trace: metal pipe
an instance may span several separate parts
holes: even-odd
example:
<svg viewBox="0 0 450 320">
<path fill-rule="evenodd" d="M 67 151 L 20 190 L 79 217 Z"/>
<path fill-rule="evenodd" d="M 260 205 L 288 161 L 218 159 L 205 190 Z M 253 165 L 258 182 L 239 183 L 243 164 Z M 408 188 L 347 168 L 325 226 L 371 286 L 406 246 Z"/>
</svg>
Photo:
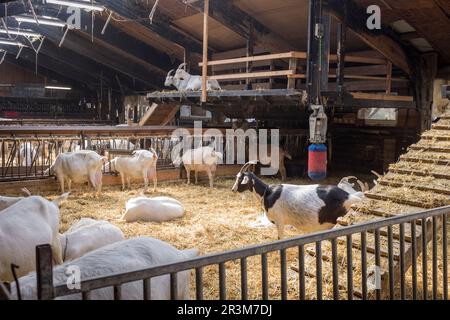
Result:
<svg viewBox="0 0 450 320">
<path fill-rule="evenodd" d="M 411 222 L 410 221 L 411 234 L 411 238 L 412 262 L 412 298 L 413 300 L 417 300 L 417 245 L 416 226 L 416 222 L 415 220 Z"/>
<path fill-rule="evenodd" d="M 432 237 L 432 294 L 433 300 L 437 300 L 438 296 L 438 292 L 437 294 L 438 288 L 438 249 L 437 238 L 438 228 L 437 217 L 433 217 L 432 220 L 432 232 L 433 230 Z"/>
<path fill-rule="evenodd" d="M 395 298 L 395 293 L 394 288 L 395 290 L 394 284 L 395 286 L 394 279 L 394 261 L 393 240 L 393 233 L 392 226 L 388 226 L 388 257 L 389 263 L 388 261 L 389 277 L 389 294 L 390 300 L 394 300 Z"/>
<path fill-rule="evenodd" d="M 423 300 L 427 300 L 428 298 L 428 282 L 427 255 L 427 223 L 426 218 L 422 218 L 422 224 L 421 222 L 422 228 L 422 233 L 421 237 L 422 243 L 422 284 L 423 296 Z"/>
<path fill-rule="evenodd" d="M 362 275 L 361 282 L 362 280 L 361 286 L 362 284 L 362 298 L 363 300 L 367 300 L 367 252 L 367 233 L 362 231 L 361 236 L 361 269 Z"/>
<path fill-rule="evenodd" d="M 378 270 L 381 270 L 381 257 L 380 238 L 380 229 L 375 229 L 375 263 Z M 376 293 L 376 298 L 377 300 L 381 300 L 381 288 L 377 288 L 375 289 Z"/>
<path fill-rule="evenodd" d="M 442 216 L 442 249 L 443 279 L 443 300 L 448 300 L 448 265 L 447 238 L 447 215 L 445 214 L 443 215 Z"/>
<path fill-rule="evenodd" d="M 333 279 L 333 298 L 334 300 L 338 300 L 340 299 L 339 292 L 339 277 L 338 260 L 337 239 L 335 239 L 335 238 L 331 240 L 332 256 Z"/>
<path fill-rule="evenodd" d="M 248 298 L 248 287 L 247 282 L 248 284 L 247 271 L 247 258 L 243 258 L 240 260 L 241 268 L 241 296 L 242 300 L 247 300 Z"/>
<path fill-rule="evenodd" d="M 286 249 L 282 249 L 281 251 L 280 249 L 280 254 L 281 282 L 281 299 L 283 300 L 287 300 L 287 278 L 286 259 Z"/>
<path fill-rule="evenodd" d="M 170 276 L 170 299 L 173 300 L 177 300 L 178 298 L 178 280 L 177 273 L 171 273 Z"/>
<path fill-rule="evenodd" d="M 321 242 L 316 242 L 316 288 L 317 300 L 322 300 L 323 296 L 322 289 L 322 249 Z"/>
<path fill-rule="evenodd" d="M 352 252 L 353 248 L 352 239 L 352 235 L 347 235 L 346 241 L 347 257 L 347 286 L 348 300 L 353 300 L 353 263 Z"/>
<path fill-rule="evenodd" d="M 405 274 L 406 270 L 405 263 L 405 229 L 404 224 L 400 224 L 400 240 L 399 238 L 400 246 L 400 288 L 401 300 L 405 300 L 406 298 Z"/>
<path fill-rule="evenodd" d="M 226 270 L 225 263 L 220 263 L 219 266 L 219 294 L 220 300 L 226 300 Z"/>
<path fill-rule="evenodd" d="M 196 279 L 196 300 L 203 300 L 203 268 L 201 267 L 195 269 Z"/>
<path fill-rule="evenodd" d="M 143 296 L 144 300 L 151 300 L 151 278 L 147 278 L 143 280 Z"/>
<path fill-rule="evenodd" d="M 269 296 L 268 289 L 268 273 L 267 258 L 267 254 L 265 253 L 264 252 L 261 256 L 262 283 L 262 296 L 263 300 L 268 300 Z"/>
<path fill-rule="evenodd" d="M 305 254 L 304 247 L 305 246 L 301 245 L 298 247 L 299 253 L 298 251 L 299 269 L 299 296 L 300 300 L 306 300 L 306 293 L 305 272 Z"/>
</svg>

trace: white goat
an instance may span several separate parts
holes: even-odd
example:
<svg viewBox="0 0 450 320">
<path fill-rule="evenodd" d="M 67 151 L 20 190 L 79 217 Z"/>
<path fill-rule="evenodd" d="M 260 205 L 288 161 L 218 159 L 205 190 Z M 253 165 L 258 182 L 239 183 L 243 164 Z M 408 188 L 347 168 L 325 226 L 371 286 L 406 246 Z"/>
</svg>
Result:
<svg viewBox="0 0 450 320">
<path fill-rule="evenodd" d="M 131 178 L 143 178 L 144 182 L 144 193 L 147 192 L 149 179 L 152 179 L 154 185 L 153 192 L 155 192 L 157 187 L 157 174 L 156 169 L 158 158 L 155 150 L 150 149 L 150 151 L 144 150 L 137 150 L 133 152 L 132 157 L 118 157 L 112 160 L 107 166 L 112 171 L 119 172 L 122 184 L 122 190 L 125 190 L 125 180 L 127 180 L 128 188 L 131 188 Z"/>
<path fill-rule="evenodd" d="M 195 172 L 195 185 L 198 181 L 198 172 L 206 172 L 208 176 L 211 189 L 213 186 L 213 182 L 217 167 L 218 162 L 223 159 L 222 153 L 215 151 L 213 147 L 209 146 L 204 147 L 200 147 L 196 149 L 188 150 L 184 153 L 182 157 L 177 157 L 173 162 L 176 167 L 179 167 L 182 163 L 186 169 L 187 175 L 187 183 L 190 184 L 190 172 L 193 171 Z"/>
<path fill-rule="evenodd" d="M 91 252 L 69 263 L 54 268 L 53 275 L 55 286 L 68 283 L 67 267 L 72 266 L 77 266 L 81 273 L 81 281 L 96 277 L 104 277 L 122 273 L 146 269 L 159 265 L 174 263 L 198 256 L 198 249 L 193 249 L 181 251 L 162 241 L 151 238 L 135 238 L 114 243 Z M 155 300 L 170 300 L 170 275 L 164 275 L 151 279 L 151 298 Z M 20 289 L 23 300 L 37 300 L 36 274 L 34 273 L 19 279 Z M 122 284 L 122 300 L 143 300 L 143 280 Z M 183 300 L 189 299 L 190 271 L 184 271 L 177 274 L 178 295 L 176 299 Z M 91 291 L 91 300 L 113 300 L 115 295 L 112 286 Z M 75 294 L 58 298 L 60 300 L 81 300 L 81 294 Z M 16 285 L 12 284 L 11 291 L 16 299 Z"/>
<path fill-rule="evenodd" d="M 172 85 L 176 87 L 180 92 L 189 91 L 200 91 L 202 88 L 202 77 L 198 75 L 192 75 L 183 69 L 187 65 L 183 62 L 177 69 L 174 76 L 172 76 L 173 69 L 169 72 L 166 78 L 165 85 L 168 86 Z M 211 79 L 207 79 L 207 91 L 216 90 L 222 90 L 217 80 Z"/>
<path fill-rule="evenodd" d="M 125 240 L 123 232 L 116 226 L 106 221 L 99 221 L 88 218 L 83 218 L 71 226 L 68 231 L 60 236 L 60 240 L 62 249 L 64 262 L 76 259 L 87 253 L 115 242 Z"/>
<path fill-rule="evenodd" d="M 33 196 L 23 199 L 2 211 L 0 215 L 0 281 L 13 281 L 13 276 L 10 268 L 12 264 L 19 266 L 17 272 L 18 276 L 22 276 L 34 270 L 36 265 L 35 247 L 47 243 L 52 245 L 53 257 L 57 265 L 62 263 L 62 254 L 58 231 L 59 225 L 59 205 L 67 198 L 69 194 L 65 194 L 51 202 L 41 197 Z"/>
<path fill-rule="evenodd" d="M 128 222 L 143 221 L 147 221 L 162 222 L 171 220 L 182 217 L 185 211 L 182 204 L 178 201 L 172 198 L 166 197 L 153 197 L 155 198 L 137 197 L 129 200 L 126 204 L 125 212 L 121 219 Z"/>
<path fill-rule="evenodd" d="M 82 150 L 80 151 L 59 154 L 50 168 L 49 171 L 56 176 L 60 184 L 61 190 L 64 194 L 64 186 L 65 180 L 67 180 L 69 192 L 71 191 L 71 182 L 79 183 L 83 183 L 87 181 L 95 189 L 97 196 L 100 195 L 102 186 L 102 166 L 108 159 L 99 155 L 93 151 L 86 151 Z"/>
</svg>

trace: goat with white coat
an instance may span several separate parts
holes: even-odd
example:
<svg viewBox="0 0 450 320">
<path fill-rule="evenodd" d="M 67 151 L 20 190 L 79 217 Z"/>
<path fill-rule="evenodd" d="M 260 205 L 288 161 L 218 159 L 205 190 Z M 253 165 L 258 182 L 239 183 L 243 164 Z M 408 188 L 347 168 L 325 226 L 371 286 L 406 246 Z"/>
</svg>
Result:
<svg viewBox="0 0 450 320">
<path fill-rule="evenodd" d="M 202 77 L 198 75 L 192 75 L 184 70 L 186 63 L 182 63 L 175 72 L 175 76 L 171 74 L 175 71 L 174 70 L 170 70 L 166 77 L 165 84 L 168 87 L 172 85 L 176 87 L 178 91 L 182 92 L 189 91 L 200 91 L 202 88 Z M 218 81 L 213 79 L 207 79 L 207 91 L 216 90 L 222 90 L 220 85 Z"/>
<path fill-rule="evenodd" d="M 132 157 L 118 157 L 112 160 L 107 166 L 112 171 L 119 172 L 122 184 L 122 190 L 125 190 L 125 180 L 127 180 L 128 188 L 131 188 L 131 178 L 143 178 L 144 182 L 144 193 L 147 192 L 149 180 L 152 179 L 154 187 L 152 192 L 155 192 L 157 187 L 157 174 L 156 169 L 158 158 L 155 150 L 151 149 L 150 151 L 144 150 L 137 150 L 133 152 Z"/>
<path fill-rule="evenodd" d="M 93 151 L 79 151 L 59 154 L 50 168 L 50 173 L 55 175 L 59 181 L 62 193 L 64 193 L 64 184 L 67 179 L 69 192 L 71 192 L 71 183 L 81 183 L 88 182 L 93 187 L 98 197 L 100 195 L 102 186 L 102 167 L 108 159 L 99 155 Z"/>
<path fill-rule="evenodd" d="M 238 174 L 234 185 L 231 191 L 241 193 L 247 191 L 251 191 L 261 203 L 269 220 L 276 225 L 278 232 L 278 238 L 282 239 L 284 235 L 284 225 L 291 225 L 305 232 L 312 232 L 330 229 L 336 224 L 338 218 L 344 216 L 353 204 L 361 201 L 361 198 L 353 195 L 336 186 L 324 185 L 293 185 L 289 184 L 267 185 L 254 174 L 248 171 L 249 167 L 257 162 L 250 162 L 243 166 Z"/>
<path fill-rule="evenodd" d="M 213 184 L 214 178 L 216 171 L 218 162 L 223 159 L 222 153 L 215 151 L 213 147 L 209 146 L 204 147 L 200 147 L 196 149 L 187 150 L 182 157 L 179 157 L 173 161 L 174 165 L 178 167 L 183 164 L 186 170 L 187 174 L 187 183 L 190 184 L 190 172 L 193 171 L 195 172 L 195 185 L 198 181 L 198 172 L 206 172 L 208 176 L 211 188 L 213 188 Z"/>
<path fill-rule="evenodd" d="M 13 275 L 10 269 L 12 264 L 16 265 L 20 268 L 16 271 L 19 277 L 35 270 L 36 265 L 35 247 L 47 243 L 52 245 L 53 257 L 56 264 L 63 264 L 61 247 L 58 230 L 60 218 L 59 205 L 68 198 L 68 194 L 65 194 L 51 202 L 41 197 L 33 196 L 23 199 L 2 211 L 0 215 L 0 281 L 4 281 L 9 282 L 13 280 Z"/>
<path fill-rule="evenodd" d="M 185 211 L 182 204 L 178 201 L 172 198 L 166 197 L 153 197 L 155 198 L 138 197 L 129 200 L 126 204 L 125 212 L 121 219 L 128 222 L 143 221 L 163 222 L 168 221 L 182 217 Z"/>
<path fill-rule="evenodd" d="M 106 221 L 99 221 L 88 218 L 83 218 L 71 226 L 68 231 L 61 235 L 60 234 L 60 239 L 63 255 L 64 262 L 71 261 L 80 257 L 87 253 L 115 242 L 125 240 L 123 232 L 116 226 Z"/>
<path fill-rule="evenodd" d="M 81 273 L 81 281 L 92 278 L 111 276 L 112 275 L 147 269 L 158 265 L 175 263 L 198 256 L 198 249 L 192 249 L 181 251 L 162 241 L 156 239 L 141 237 L 114 243 L 91 252 L 69 263 L 53 268 L 53 277 L 55 285 L 63 285 L 68 282 L 67 267 L 72 266 L 77 266 Z M 152 278 L 151 284 L 151 299 L 158 300 L 170 300 L 170 274 Z M 36 274 L 34 273 L 19 279 L 21 295 L 23 300 L 37 300 Z M 143 300 L 143 280 L 122 284 L 122 300 Z M 176 299 L 183 300 L 189 299 L 190 271 L 184 271 L 177 274 L 178 295 Z M 91 300 L 114 300 L 114 289 L 110 287 L 92 290 L 90 296 Z M 81 300 L 81 293 L 57 298 L 61 300 Z M 16 295 L 16 285 L 12 283 L 11 292 Z"/>
</svg>

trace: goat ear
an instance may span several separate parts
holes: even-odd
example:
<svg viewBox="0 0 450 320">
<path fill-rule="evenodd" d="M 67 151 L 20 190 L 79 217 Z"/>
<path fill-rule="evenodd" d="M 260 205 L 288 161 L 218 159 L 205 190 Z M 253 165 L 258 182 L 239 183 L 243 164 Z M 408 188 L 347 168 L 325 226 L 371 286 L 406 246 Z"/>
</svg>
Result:
<svg viewBox="0 0 450 320">
<path fill-rule="evenodd" d="M 244 176 L 243 180 L 242 180 L 241 184 L 244 185 L 248 184 L 249 180 L 248 176 Z"/>
</svg>

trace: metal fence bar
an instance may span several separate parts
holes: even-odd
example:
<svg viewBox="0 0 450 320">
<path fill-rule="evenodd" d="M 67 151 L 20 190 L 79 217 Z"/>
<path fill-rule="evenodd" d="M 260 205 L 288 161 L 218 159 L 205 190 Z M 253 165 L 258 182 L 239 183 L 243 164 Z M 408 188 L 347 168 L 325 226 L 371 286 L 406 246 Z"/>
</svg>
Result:
<svg viewBox="0 0 450 320">
<path fill-rule="evenodd" d="M 322 244 L 319 240 L 319 242 L 316 242 L 316 290 L 317 300 L 321 300 L 323 299 L 322 280 Z"/>
<path fill-rule="evenodd" d="M 411 234 L 411 240 L 412 262 L 412 298 L 413 300 L 417 300 L 417 239 L 416 230 L 417 224 L 416 220 L 414 220 L 410 222 Z"/>
<path fill-rule="evenodd" d="M 437 217 L 433 217 L 432 220 L 432 294 L 433 300 L 437 300 L 438 296 L 438 251 L 437 234 L 438 232 L 437 227 L 438 229 Z"/>
<path fill-rule="evenodd" d="M 177 300 L 178 298 L 178 278 L 177 273 L 171 273 L 170 276 L 170 299 L 173 300 Z"/>
<path fill-rule="evenodd" d="M 422 243 L 422 280 L 423 300 L 427 300 L 428 296 L 428 285 L 427 254 L 427 223 L 426 218 L 422 218 L 421 222 L 422 228 L 422 237 L 421 235 Z"/>
<path fill-rule="evenodd" d="M 338 260 L 337 239 L 333 238 L 331 241 L 332 255 L 332 259 L 333 279 L 333 298 L 334 300 L 338 300 L 340 299 L 339 290 L 339 277 Z"/>
<path fill-rule="evenodd" d="M 286 258 L 286 249 L 282 249 L 281 251 L 280 249 L 280 265 L 281 271 L 280 269 L 281 279 L 281 299 L 283 300 L 287 300 L 287 268 L 286 263 L 287 265 Z"/>
<path fill-rule="evenodd" d="M 405 263 L 405 228 L 404 224 L 400 224 L 400 236 L 399 234 L 400 240 L 399 238 L 400 246 L 400 290 L 401 300 L 405 300 L 406 296 L 405 275 L 406 270 Z"/>
<path fill-rule="evenodd" d="M 298 251 L 299 271 L 299 298 L 302 300 L 306 300 L 306 295 L 305 266 L 305 252 L 304 247 L 305 246 L 301 245 L 298 247 Z"/>
<path fill-rule="evenodd" d="M 195 269 L 195 273 L 196 291 L 196 299 L 199 300 L 203 300 L 203 268 L 201 267 Z"/>
<path fill-rule="evenodd" d="M 395 295 L 394 288 L 395 290 L 394 284 L 395 286 L 394 279 L 394 262 L 393 241 L 393 233 L 392 226 L 388 226 L 388 257 L 389 263 L 388 261 L 389 277 L 389 294 L 390 300 L 394 300 L 395 299 Z"/>
<path fill-rule="evenodd" d="M 346 241 L 347 251 L 347 286 L 348 300 L 353 300 L 353 263 L 352 252 L 353 248 L 352 239 L 352 235 L 347 235 Z"/>
<path fill-rule="evenodd" d="M 269 296 L 268 287 L 268 267 L 267 254 L 265 253 L 264 252 L 261 256 L 261 271 L 262 283 L 261 281 L 262 289 L 262 296 L 263 300 L 268 300 Z"/>
<path fill-rule="evenodd" d="M 116 286 L 114 286 L 114 300 L 122 300 L 122 286 L 120 285 Z"/>
<path fill-rule="evenodd" d="M 146 300 L 151 300 L 151 278 L 147 278 L 143 280 L 143 299 Z"/>
<path fill-rule="evenodd" d="M 52 300 L 55 296 L 54 292 L 53 279 L 53 264 L 52 249 L 50 245 L 46 244 L 47 245 L 40 245 L 36 247 L 36 262 L 37 290 L 37 300 Z"/>
<path fill-rule="evenodd" d="M 219 264 L 219 294 L 220 300 L 226 300 L 226 269 L 225 264 L 224 262 Z"/>
<path fill-rule="evenodd" d="M 242 258 L 240 262 L 241 264 L 241 296 L 242 300 L 247 300 L 248 298 L 248 287 L 247 268 L 247 258 Z"/>
<path fill-rule="evenodd" d="M 83 291 L 82 294 L 82 300 L 91 300 L 91 291 Z"/>
<path fill-rule="evenodd" d="M 381 257 L 380 238 L 380 229 L 375 229 L 375 239 L 374 237 L 375 245 L 375 263 L 377 268 L 381 268 Z M 377 300 L 381 300 L 381 296 L 382 292 L 381 293 L 381 288 L 377 287 L 375 290 L 376 298 Z"/>
<path fill-rule="evenodd" d="M 447 241 L 447 215 L 445 214 L 443 215 L 442 216 L 442 249 L 443 279 L 443 300 L 448 300 L 448 262 Z"/>
<path fill-rule="evenodd" d="M 367 233 L 362 231 L 361 236 L 361 271 L 362 275 L 361 279 L 362 291 L 362 298 L 363 300 L 367 300 L 367 295 L 368 291 L 367 286 Z"/>
</svg>

